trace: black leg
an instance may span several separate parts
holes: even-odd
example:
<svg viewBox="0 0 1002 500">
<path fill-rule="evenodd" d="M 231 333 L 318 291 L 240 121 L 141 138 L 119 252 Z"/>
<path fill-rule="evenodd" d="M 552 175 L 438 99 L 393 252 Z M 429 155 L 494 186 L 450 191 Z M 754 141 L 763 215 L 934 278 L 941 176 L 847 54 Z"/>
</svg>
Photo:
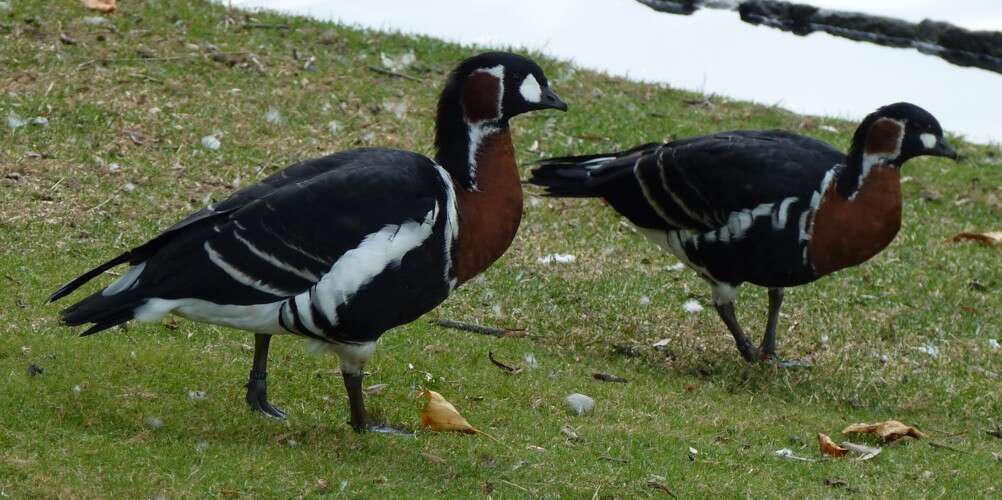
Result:
<svg viewBox="0 0 1002 500">
<path fill-rule="evenodd" d="M 770 288 L 768 292 L 769 302 L 769 310 L 766 331 L 759 349 L 761 355 L 763 360 L 776 357 L 776 332 L 779 316 L 780 309 L 784 298 L 784 288 Z"/>
<path fill-rule="evenodd" d="M 746 336 L 737 321 L 733 301 L 721 304 L 715 304 L 716 310 L 734 337 L 737 348 L 745 360 L 749 362 L 758 362 L 758 351 L 752 343 Z"/>
<path fill-rule="evenodd" d="M 364 372 L 360 372 L 355 374 L 343 372 L 343 377 L 349 400 L 351 420 L 350 421 L 352 427 L 357 433 L 365 432 L 367 427 L 362 384 L 364 376 Z"/>
<path fill-rule="evenodd" d="M 279 419 L 285 419 L 286 415 L 282 410 L 271 405 L 267 399 L 267 360 L 271 335 L 256 334 L 253 364 L 246 387 L 247 391 L 246 400 L 252 410 L 258 411 L 267 416 Z"/>
</svg>

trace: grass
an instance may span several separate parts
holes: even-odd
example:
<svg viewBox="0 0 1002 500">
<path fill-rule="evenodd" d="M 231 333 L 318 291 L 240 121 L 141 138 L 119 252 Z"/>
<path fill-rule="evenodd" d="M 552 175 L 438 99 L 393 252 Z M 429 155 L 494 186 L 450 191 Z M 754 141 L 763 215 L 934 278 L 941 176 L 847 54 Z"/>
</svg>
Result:
<svg viewBox="0 0 1002 500">
<path fill-rule="evenodd" d="M 667 495 L 648 483 L 653 478 L 677 496 L 776 497 L 985 497 L 997 495 L 1002 441 L 985 433 L 1002 414 L 1002 354 L 987 341 L 1002 338 L 1002 269 L 997 248 L 947 242 L 957 232 L 1000 230 L 1002 172 L 999 148 L 959 143 L 965 162 L 913 161 L 906 168 L 904 228 L 891 247 L 867 264 L 788 292 L 781 324 L 781 352 L 813 361 L 814 369 L 786 371 L 742 364 L 722 323 L 709 311 L 687 314 L 680 305 L 692 297 L 708 306 L 709 290 L 691 272 L 666 270 L 676 261 L 651 246 L 598 202 L 527 197 L 525 222 L 513 247 L 501 261 L 425 318 L 384 335 L 366 382 L 390 385 L 367 401 L 372 412 L 389 422 L 417 428 L 421 387 L 440 391 L 476 426 L 499 439 L 423 432 L 412 438 L 349 432 L 345 397 L 334 359 L 309 355 L 297 339 L 280 338 L 272 345 L 271 398 L 293 416 L 285 423 L 264 419 L 246 410 L 242 386 L 250 365 L 248 334 L 187 321 L 140 325 L 83 339 L 56 322 L 59 305 L 45 305 L 47 295 L 68 279 L 164 229 L 182 216 L 299 159 L 373 143 L 432 153 L 432 112 L 438 88 L 452 65 L 475 50 L 427 38 L 375 32 L 273 14 L 248 14 L 196 1 L 128 1 L 102 25 L 86 24 L 87 13 L 76 1 L 14 2 L 0 14 L 0 119 L 46 117 L 49 124 L 0 129 L 0 414 L 0 497 L 294 497 L 569 496 L 626 497 Z M 543 155 L 593 151 L 725 129 L 783 127 L 846 146 L 854 124 L 717 98 L 701 105 L 702 96 L 582 70 L 538 55 L 556 90 L 573 108 L 568 114 L 538 113 L 517 119 L 513 128 L 522 164 Z M 928 441 L 900 441 L 871 461 L 827 460 L 807 464 L 774 457 L 780 447 L 817 459 L 816 432 L 835 435 L 848 423 L 889 419 L 915 424 L 931 435 Z M 435 317 L 528 328 L 529 337 L 496 339 L 430 326 Z M 418 82 L 372 72 L 381 52 L 393 55 L 413 50 L 419 62 L 405 71 Z M 738 311 L 750 330 L 763 330 L 765 292 L 745 286 Z M 598 400 L 593 415 L 570 416 L 562 399 L 576 391 Z M 525 354 L 533 353 L 539 365 L 512 376 L 490 365 L 488 353 L 523 367 Z M 574 265 L 540 265 L 537 257 L 556 252 L 577 255 Z M 595 381 L 592 370 L 629 378 L 628 385 Z M 208 134 L 221 140 L 218 151 L 200 145 Z M 403 102 L 408 111 L 400 118 L 385 108 Z M 207 399 L 191 400 L 188 391 L 206 391 Z M 278 124 L 264 118 L 271 108 L 281 116 Z M 580 436 L 572 441 L 560 429 L 566 425 Z M 45 373 L 29 377 L 32 362 Z M 281 28 L 245 28 L 249 22 Z M 650 347 L 668 338 L 666 351 Z M 935 358 L 918 348 L 938 348 Z M 960 451 L 931 447 L 930 440 Z"/>
</svg>

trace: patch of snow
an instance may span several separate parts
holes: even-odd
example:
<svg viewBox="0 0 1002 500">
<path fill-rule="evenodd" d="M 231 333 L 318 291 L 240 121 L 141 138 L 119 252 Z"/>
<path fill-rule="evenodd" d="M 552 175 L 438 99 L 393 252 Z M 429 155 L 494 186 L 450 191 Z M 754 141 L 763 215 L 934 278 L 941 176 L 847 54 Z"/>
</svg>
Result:
<svg viewBox="0 0 1002 500">
<path fill-rule="evenodd" d="M 81 18 L 81 22 L 86 25 L 97 26 L 104 25 L 109 23 L 108 19 L 100 16 L 91 16 L 87 17 Z"/>
<path fill-rule="evenodd" d="M 202 146 L 210 150 L 217 150 L 221 147 L 221 143 L 219 139 L 213 135 L 209 135 L 202 137 L 201 142 Z"/>
<path fill-rule="evenodd" d="M 397 101 L 385 100 L 383 104 L 384 109 L 394 114 L 397 119 L 401 119 L 405 116 L 408 111 L 409 107 L 405 102 L 401 101 Z"/>
<path fill-rule="evenodd" d="M 280 111 L 273 107 L 272 106 L 265 114 L 265 118 L 267 122 L 278 125 L 282 123 L 283 119 Z"/>
<path fill-rule="evenodd" d="M 594 398 L 578 393 L 574 393 L 569 395 L 564 399 L 571 411 L 578 415 L 583 415 L 589 412 L 594 408 L 595 402 Z"/>
<path fill-rule="evenodd" d="M 536 262 L 546 265 L 553 263 L 562 264 L 570 264 L 576 262 L 576 256 L 569 254 L 552 253 L 538 258 Z"/>
<path fill-rule="evenodd" d="M 916 348 L 920 351 L 925 353 L 934 358 L 939 357 L 940 351 L 938 347 L 932 344 L 929 344 Z"/>
<path fill-rule="evenodd" d="M 394 56 L 389 56 L 384 53 L 380 52 L 380 60 L 383 66 L 388 69 L 394 71 L 400 71 L 405 69 L 416 62 L 416 57 L 412 49 L 410 51 Z"/>
<path fill-rule="evenodd" d="M 704 310 L 703 306 L 695 299 L 690 299 L 685 302 L 682 306 L 685 311 L 691 313 L 698 313 Z"/>
<path fill-rule="evenodd" d="M 529 352 L 524 355 L 524 362 L 528 367 L 533 369 L 538 368 L 539 364 L 536 358 L 533 353 Z"/>
<path fill-rule="evenodd" d="M 677 263 L 666 267 L 665 270 L 669 272 L 681 270 L 685 268 L 684 264 L 680 262 Z"/>
<path fill-rule="evenodd" d="M 8 115 L 6 121 L 9 128 L 14 129 L 20 128 L 26 125 L 26 121 L 22 118 L 12 111 Z"/>
</svg>

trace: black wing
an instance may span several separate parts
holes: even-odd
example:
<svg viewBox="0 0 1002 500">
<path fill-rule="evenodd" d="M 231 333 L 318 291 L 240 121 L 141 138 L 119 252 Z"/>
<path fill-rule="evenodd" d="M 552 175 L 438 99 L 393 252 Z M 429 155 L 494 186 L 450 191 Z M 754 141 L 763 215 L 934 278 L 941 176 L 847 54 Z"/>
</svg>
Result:
<svg viewBox="0 0 1002 500">
<path fill-rule="evenodd" d="M 637 226 L 652 228 L 711 230 L 726 222 L 731 213 L 755 208 L 761 204 L 779 202 L 790 197 L 802 196 L 817 189 L 827 171 L 845 161 L 845 155 L 826 143 L 810 138 L 778 130 L 726 132 L 676 141 L 659 146 L 646 144 L 624 152 L 548 159 L 533 171 L 530 182 L 546 187 L 549 196 L 602 197 Z"/>
<path fill-rule="evenodd" d="M 298 180 L 282 180 L 265 189 L 256 184 L 218 205 L 213 214 L 196 219 L 197 213 L 150 242 L 163 241 L 135 263 L 142 271 L 115 294 L 97 293 L 66 309 L 62 315 L 67 324 L 95 323 L 89 334 L 131 319 L 135 308 L 151 296 L 165 299 L 196 298 L 219 304 L 247 305 L 273 302 L 305 291 L 322 278 L 340 256 L 359 245 L 364 237 L 390 225 L 397 225 L 413 220 L 422 221 L 446 200 L 443 182 L 432 161 L 414 153 L 385 150 L 370 150 L 362 153 L 353 151 L 296 165 L 297 169 L 312 169 L 312 175 Z M 236 196 L 246 200 L 237 205 Z"/>
<path fill-rule="evenodd" d="M 731 213 L 751 209 L 763 204 L 777 203 L 791 197 L 801 197 L 818 189 L 826 172 L 845 161 L 845 154 L 822 141 L 778 130 L 763 131 L 738 131 L 721 133 L 669 143 L 645 158 L 637 165 L 636 172 L 648 200 L 678 227 L 703 230 L 708 230 L 725 223 Z"/>
<path fill-rule="evenodd" d="M 185 231 L 193 231 L 210 226 L 235 211 L 255 200 L 260 199 L 286 186 L 307 180 L 341 166 L 362 161 L 377 162 L 382 159 L 391 160 L 398 151 L 371 148 L 346 151 L 320 158 L 308 160 L 288 167 L 264 179 L 233 194 L 224 201 L 195 212 L 172 226 L 144 244 L 129 250 L 72 280 L 51 295 L 48 301 L 53 302 L 71 293 L 95 277 L 112 268 L 125 263 L 134 265 L 146 260 Z"/>
</svg>

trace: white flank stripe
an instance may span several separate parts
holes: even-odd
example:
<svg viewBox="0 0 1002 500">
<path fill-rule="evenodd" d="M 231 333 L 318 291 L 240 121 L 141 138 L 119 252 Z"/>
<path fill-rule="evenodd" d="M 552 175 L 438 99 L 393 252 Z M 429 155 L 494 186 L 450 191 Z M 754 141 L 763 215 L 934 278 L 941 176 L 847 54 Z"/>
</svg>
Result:
<svg viewBox="0 0 1002 500">
<path fill-rule="evenodd" d="M 788 197 L 783 200 L 773 214 L 772 223 L 774 230 L 780 230 L 786 227 L 787 222 L 789 206 L 798 199 L 795 197 Z"/>
<path fill-rule="evenodd" d="M 450 292 L 455 286 L 457 280 L 450 278 L 453 268 L 451 252 L 452 252 L 452 247 L 458 239 L 459 230 L 458 211 L 455 190 L 450 174 L 444 168 L 439 165 L 434 165 L 441 178 L 446 189 L 446 214 L 445 229 L 444 233 L 446 238 L 444 254 L 445 258 L 444 277 L 445 281 L 450 284 Z"/>
<path fill-rule="evenodd" d="M 288 334 L 278 323 L 278 312 L 283 301 L 262 304 L 246 305 L 223 305 L 199 299 L 180 299 L 170 300 L 158 298 L 150 298 L 141 306 L 134 310 L 135 319 L 146 322 L 160 321 L 166 314 L 173 312 L 191 319 L 231 327 L 262 334 Z"/>
<path fill-rule="evenodd" d="M 233 266 L 224 260 L 221 255 L 210 246 L 209 242 L 205 242 L 203 246 L 211 262 L 217 266 L 237 282 L 263 292 L 278 296 L 289 296 L 294 295 L 294 293 L 272 287 L 260 280 L 256 280 Z"/>
<path fill-rule="evenodd" d="M 388 225 L 364 238 L 359 246 L 343 254 L 323 277 L 314 287 L 314 299 L 331 324 L 337 324 L 337 308 L 346 302 L 365 285 L 381 273 L 389 266 L 397 264 L 408 252 L 421 245 L 430 236 L 438 210 L 437 203 L 435 208 L 427 213 L 423 222 L 409 221 L 399 225 Z"/>
<path fill-rule="evenodd" d="M 319 277 L 309 271 L 304 269 L 300 269 L 279 260 L 274 256 L 260 250 L 236 231 L 232 232 L 236 239 L 242 243 L 256 256 L 268 263 L 278 268 L 296 275 L 305 279 L 313 283 L 319 281 Z"/>
<path fill-rule="evenodd" d="M 812 196 L 810 208 L 801 215 L 800 222 L 800 240 L 805 241 L 809 240 L 813 226 L 813 217 L 808 217 L 815 213 L 819 207 L 822 199 L 824 195 L 829 189 L 835 174 L 836 169 L 834 168 L 827 171 L 818 190 Z M 808 228 L 809 219 L 810 223 Z"/>
<path fill-rule="evenodd" d="M 145 268 L 145 262 L 143 262 L 130 268 L 128 272 L 106 288 L 100 293 L 104 296 L 108 296 L 116 294 L 129 289 L 136 284 L 139 276 Z"/>
<path fill-rule="evenodd" d="M 323 332 L 317 326 L 313 316 L 313 311 L 311 307 L 310 296 L 308 291 L 295 296 L 293 299 L 296 305 L 296 309 L 299 319 L 309 332 L 316 335 L 321 335 Z M 292 327 L 295 323 L 291 323 L 286 325 Z"/>
</svg>

